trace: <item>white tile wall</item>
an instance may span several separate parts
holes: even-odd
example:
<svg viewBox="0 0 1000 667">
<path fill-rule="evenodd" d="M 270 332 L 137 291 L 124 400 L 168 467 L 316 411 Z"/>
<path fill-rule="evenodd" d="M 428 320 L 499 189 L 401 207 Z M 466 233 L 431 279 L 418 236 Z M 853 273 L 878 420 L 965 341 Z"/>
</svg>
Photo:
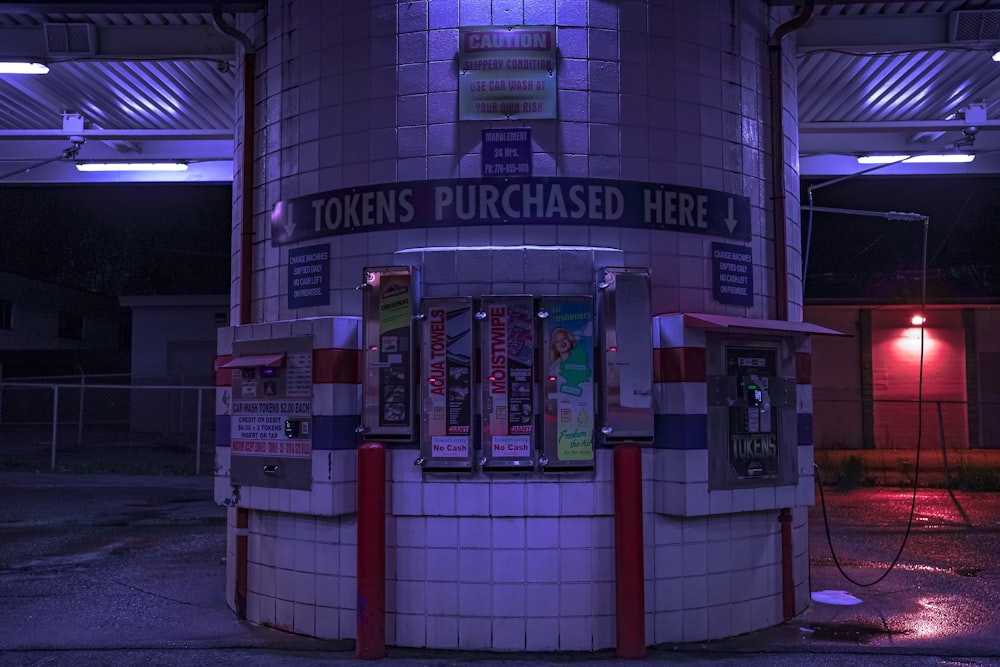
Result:
<svg viewBox="0 0 1000 667">
<path fill-rule="evenodd" d="M 248 621 L 271 624 L 293 632 L 333 639 L 353 637 L 353 627 L 348 634 L 340 623 L 342 612 L 350 610 L 352 618 L 355 605 L 355 566 L 353 545 L 355 528 L 353 520 L 250 511 L 248 569 Z M 226 562 L 236 562 L 232 553 Z"/>
<path fill-rule="evenodd" d="M 765 3 L 740 3 L 737 18 L 729 18 L 730 5 L 699 3 L 701 15 L 654 3 L 634 3 L 623 6 L 551 0 L 539 3 L 510 0 L 493 6 L 400 3 L 393 24 L 391 6 L 380 6 L 340 15 L 321 6 L 294 4 L 295 12 L 272 11 L 267 27 L 273 37 L 264 48 L 263 95 L 284 95 L 283 114 L 260 114 L 265 148 L 279 158 L 265 161 L 262 186 L 268 197 L 257 205 L 262 266 L 276 269 L 273 285 L 281 283 L 282 252 L 268 246 L 267 212 L 275 200 L 341 187 L 395 179 L 479 176 L 478 132 L 486 123 L 455 122 L 457 74 L 452 64 L 460 25 L 530 23 L 557 24 L 560 125 L 525 120 L 536 136 L 535 173 L 541 175 L 628 178 L 736 190 L 752 197 L 755 230 L 765 228 L 765 134 L 756 118 L 766 107 L 762 89 L 763 67 L 750 25 L 764 25 Z M 675 281 L 664 283 L 654 269 L 656 310 L 696 304 L 725 310 L 708 299 L 678 298 Z M 751 38 L 736 56 L 720 51 L 719 21 L 742 23 Z M 357 315 L 358 299 L 348 296 L 346 284 L 334 286 L 330 306 L 318 310 Z M 257 312 L 288 318 L 286 289 L 266 297 Z M 493 242 L 524 243 L 530 228 L 499 236 Z M 723 157 L 728 145 L 747 141 L 737 162 Z M 679 130 L 669 138 L 645 130 L 658 124 Z M 654 234 L 655 244 L 670 246 L 677 234 Z M 767 299 L 763 295 L 747 315 L 762 316 Z M 789 239 L 796 239 L 795 207 L 790 208 Z M 651 88 L 648 82 L 668 78 L 674 85 Z M 640 247 L 632 257 L 650 262 L 651 255 Z M 343 52 L 365 53 L 343 65 Z M 792 284 L 793 308 L 800 309 L 796 284 Z M 383 253 L 408 246 L 400 239 Z M 238 311 L 238 290 L 234 282 L 233 311 Z M 788 141 L 795 142 L 795 127 L 788 126 Z M 283 130 L 285 124 L 296 124 L 296 134 Z M 794 111 L 795 101 L 791 94 L 786 105 Z M 579 239 L 579 230 L 568 229 L 568 234 Z M 384 34 L 369 31 L 390 25 Z M 364 257 L 334 252 L 335 257 Z M 281 171 L 294 164 L 295 174 Z M 296 40 L 279 39 L 294 32 Z"/>
<path fill-rule="evenodd" d="M 654 312 L 689 310 L 767 317 L 767 277 L 760 267 L 773 264 L 759 239 L 754 241 L 758 302 L 750 309 L 722 308 L 712 300 L 706 240 L 676 233 L 561 226 L 384 231 L 329 240 L 336 267 L 330 306 L 307 312 L 287 312 L 286 252 L 269 247 L 267 211 L 277 199 L 383 180 L 479 176 L 479 131 L 488 124 L 454 122 L 456 74 L 451 65 L 460 25 L 533 23 L 558 25 L 560 123 L 533 123 L 536 174 L 621 178 L 734 189 L 752 198 L 754 229 L 765 229 L 765 131 L 744 109 L 763 110 L 761 43 L 750 31 L 738 59 L 723 53 L 717 15 L 738 6 L 715 1 L 687 4 L 501 0 L 497 3 L 401 3 L 345 8 L 339 3 L 293 3 L 294 12 L 272 12 L 272 37 L 263 50 L 265 95 L 298 94 L 297 113 L 261 114 L 266 147 L 280 159 L 264 160 L 257 225 L 255 313 L 266 321 L 334 313 L 351 316 L 313 325 L 313 332 L 340 347 L 356 347 L 360 298 L 354 289 L 363 266 L 397 261 L 396 250 L 434 245 L 505 245 L 519 248 L 447 260 L 420 253 L 428 293 L 477 295 L 508 290 L 532 293 L 590 293 L 596 263 L 642 265 L 652 268 Z M 596 478 L 583 480 L 424 480 L 410 452 L 391 457 L 389 639 L 401 645 L 510 650 L 590 650 L 614 645 L 612 521 L 610 453 L 599 452 Z M 730 522 L 647 514 L 647 534 L 652 540 L 647 622 L 649 642 L 696 640 L 745 632 L 780 620 L 776 576 L 774 503 L 812 504 L 811 448 L 799 448 L 800 483 L 793 488 L 708 493 L 704 452 L 646 452 L 645 507 L 675 504 L 696 515 L 730 513 Z M 325 638 L 354 636 L 355 527 L 351 515 L 322 518 L 316 514 L 353 511 L 352 460 L 327 467 L 310 494 L 248 489 L 274 512 L 252 512 L 251 612 L 261 621 Z M 520 245 L 598 245 L 614 249 L 615 259 L 588 251 L 558 251 L 557 272 L 537 273 L 539 251 Z M 697 333 L 675 331 L 661 318 L 655 335 L 662 346 L 697 345 Z M 765 26 L 762 3 L 738 3 L 740 24 Z M 675 386 L 659 399 L 690 408 L 704 397 Z M 697 480 L 698 484 L 653 486 L 653 468 L 677 472 L 670 482 Z M 283 123 L 298 123 L 298 144 L 279 143 Z M 674 85 L 649 91 L 647 79 L 632 76 L 639 69 Z M 726 144 L 744 140 L 736 175 Z M 807 526 L 802 512 L 795 530 L 797 543 L 804 543 Z M 228 332 L 219 336 L 220 353 L 232 348 Z M 273 336 L 273 327 L 264 323 L 252 337 Z M 394 14 L 393 30 L 378 32 L 388 14 Z M 299 174 L 280 173 L 282 163 L 298 165 Z M 348 50 L 365 55 L 345 61 L 337 55 Z M 800 557 L 795 581 L 806 582 Z M 238 312 L 238 288 L 234 282 L 233 312 Z M 790 233 L 799 224 L 791 206 Z M 790 292 L 798 309 L 799 292 L 793 283 Z M 732 556 L 726 570 L 718 554 Z M 276 39 L 295 32 L 297 40 Z"/>
</svg>

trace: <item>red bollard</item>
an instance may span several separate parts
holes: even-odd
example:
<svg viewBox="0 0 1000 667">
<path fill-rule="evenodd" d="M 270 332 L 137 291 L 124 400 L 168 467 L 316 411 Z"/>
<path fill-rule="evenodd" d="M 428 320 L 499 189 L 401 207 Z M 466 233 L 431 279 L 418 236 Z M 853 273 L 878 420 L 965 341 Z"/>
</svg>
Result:
<svg viewBox="0 0 1000 667">
<path fill-rule="evenodd" d="M 385 622 L 386 480 L 386 455 L 384 446 L 379 443 L 364 443 L 358 447 L 357 492 L 357 605 L 356 654 L 358 658 L 369 660 L 380 659 L 386 656 Z"/>
<path fill-rule="evenodd" d="M 235 593 L 234 606 L 238 618 L 244 621 L 247 617 L 248 564 L 249 555 L 248 550 L 248 517 L 249 513 L 247 509 L 238 507 L 236 510 L 235 550 Z"/>
<path fill-rule="evenodd" d="M 643 659 L 646 654 L 645 628 L 642 487 L 642 469 L 641 448 L 635 444 L 624 444 L 614 447 L 614 502 L 615 536 L 616 604 L 616 656 L 625 659 Z"/>
<path fill-rule="evenodd" d="M 792 516 L 790 508 L 782 508 L 779 513 L 779 519 L 781 531 L 781 560 L 782 582 L 782 599 L 783 617 L 786 621 L 795 616 L 795 592 L 793 570 L 794 559 L 792 525 Z"/>
</svg>

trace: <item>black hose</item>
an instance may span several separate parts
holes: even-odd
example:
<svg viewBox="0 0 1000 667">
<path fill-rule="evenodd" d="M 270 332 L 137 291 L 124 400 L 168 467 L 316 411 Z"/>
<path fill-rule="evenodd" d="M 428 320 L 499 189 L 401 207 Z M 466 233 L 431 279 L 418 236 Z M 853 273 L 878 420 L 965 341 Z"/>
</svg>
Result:
<svg viewBox="0 0 1000 667">
<path fill-rule="evenodd" d="M 859 582 L 845 572 L 833 546 L 819 465 L 814 464 L 816 479 L 820 492 L 821 506 L 826 536 L 832 559 L 840 574 L 851 583 L 860 587 L 868 587 L 879 583 L 895 568 L 904 550 L 910 536 L 915 514 L 923 428 L 923 398 L 925 325 L 926 317 L 920 326 L 920 359 L 919 357 L 917 440 L 910 511 L 902 543 L 887 569 L 873 581 L 867 583 Z M 926 307 L 927 245 L 929 218 L 923 217 L 923 237 L 921 299 L 921 315 L 925 315 Z"/>
<path fill-rule="evenodd" d="M 82 143 L 74 143 L 73 145 L 63 150 L 60 155 L 52 158 L 46 159 L 30 165 L 5 174 L 0 175 L 0 182 L 8 178 L 22 174 L 60 160 L 71 160 L 75 158 L 79 152 Z"/>
</svg>

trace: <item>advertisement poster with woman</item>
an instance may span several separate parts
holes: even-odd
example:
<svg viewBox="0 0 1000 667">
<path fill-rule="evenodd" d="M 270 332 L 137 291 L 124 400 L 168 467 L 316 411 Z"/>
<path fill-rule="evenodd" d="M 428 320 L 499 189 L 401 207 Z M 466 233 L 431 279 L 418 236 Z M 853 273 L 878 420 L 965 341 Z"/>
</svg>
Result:
<svg viewBox="0 0 1000 667">
<path fill-rule="evenodd" d="M 590 300 L 551 299 L 545 303 L 548 314 L 544 321 L 547 422 L 555 424 L 554 433 L 556 455 L 559 461 L 593 460 L 594 404 L 594 352 L 593 309 Z M 546 435 L 554 432 L 550 425 Z"/>
</svg>

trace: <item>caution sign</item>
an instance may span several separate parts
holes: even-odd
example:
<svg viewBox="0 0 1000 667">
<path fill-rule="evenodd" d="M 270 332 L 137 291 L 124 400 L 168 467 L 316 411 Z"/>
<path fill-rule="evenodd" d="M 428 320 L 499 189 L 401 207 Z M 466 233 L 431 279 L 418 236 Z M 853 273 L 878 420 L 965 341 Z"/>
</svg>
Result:
<svg viewBox="0 0 1000 667">
<path fill-rule="evenodd" d="M 459 92 L 459 120 L 540 119 L 556 119 L 556 63 L 555 26 L 477 26 L 460 28 L 459 63 L 460 69 Z"/>
</svg>

